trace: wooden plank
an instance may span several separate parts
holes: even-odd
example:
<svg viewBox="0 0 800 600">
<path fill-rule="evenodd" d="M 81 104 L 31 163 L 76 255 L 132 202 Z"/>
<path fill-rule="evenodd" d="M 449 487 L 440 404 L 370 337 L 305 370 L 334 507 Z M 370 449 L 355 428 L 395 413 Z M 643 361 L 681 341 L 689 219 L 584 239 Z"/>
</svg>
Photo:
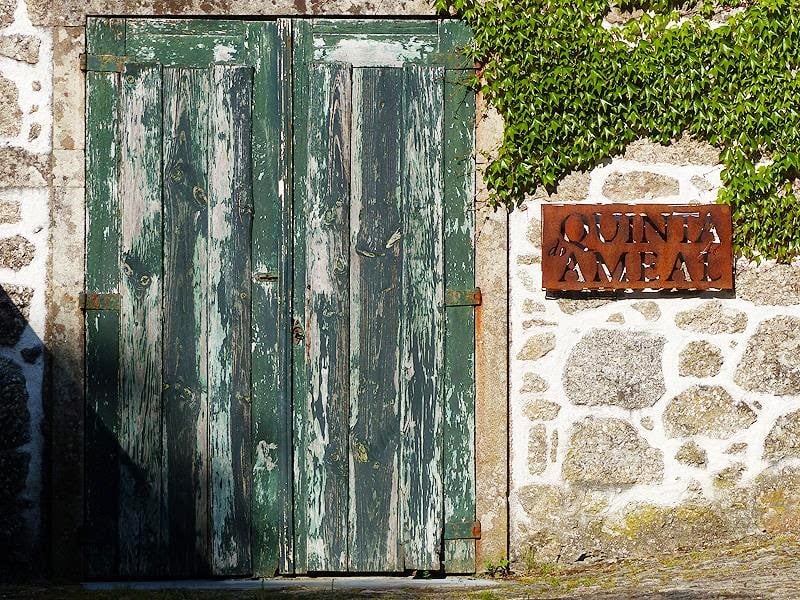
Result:
<svg viewBox="0 0 800 600">
<path fill-rule="evenodd" d="M 119 569 L 118 525 L 119 491 L 119 453 L 115 433 L 119 431 L 118 394 L 119 354 L 119 312 L 86 311 L 86 330 L 85 499 L 85 555 L 86 575 L 91 578 L 117 576 Z M 93 292 L 114 293 L 119 292 L 119 210 L 117 186 L 119 74 L 114 73 L 86 73 L 86 289 Z M 87 43 L 90 50 L 112 51 L 124 48 L 124 26 L 115 20 L 90 18 L 87 22 Z M 57 544 L 64 544 L 60 537 Z"/>
<path fill-rule="evenodd" d="M 398 192 L 400 181 L 399 153 L 403 76 L 399 68 L 355 69 L 353 76 L 353 95 L 350 275 L 351 328 L 350 335 L 350 498 L 348 567 L 350 571 L 373 572 L 403 570 L 403 561 L 400 552 L 398 503 L 400 423 L 399 418 L 399 320 L 402 297 L 401 277 L 402 255 L 400 200 Z"/>
<path fill-rule="evenodd" d="M 164 526 L 165 544 L 168 548 L 168 571 L 171 577 L 207 574 L 208 529 L 208 408 L 207 385 L 207 277 L 208 183 L 206 175 L 208 143 L 208 100 L 211 90 L 207 71 L 192 69 L 166 69 L 164 73 L 163 175 L 164 247 L 164 328 L 163 383 L 163 444 Z"/>
<path fill-rule="evenodd" d="M 306 261 L 306 362 L 308 389 L 305 401 L 306 418 L 309 428 L 305 451 L 305 462 L 308 481 L 308 530 L 307 537 L 308 567 L 309 571 L 342 571 L 347 569 L 348 459 L 347 455 L 349 383 L 348 215 L 350 166 L 350 70 L 347 65 L 312 65 L 310 72 L 308 131 Z"/>
<path fill-rule="evenodd" d="M 354 67 L 400 67 L 409 62 L 422 63 L 430 61 L 436 53 L 438 38 L 436 33 L 418 36 L 401 33 L 379 35 L 363 32 L 357 33 L 315 35 L 312 59 L 317 62 L 346 62 Z"/>
<path fill-rule="evenodd" d="M 170 34 L 171 35 L 243 35 L 247 27 L 247 23 L 241 20 L 201 19 L 196 18 L 180 19 L 126 18 L 127 28 L 127 34 L 129 38 L 136 38 L 141 36 Z"/>
<path fill-rule="evenodd" d="M 451 306 L 446 309 L 444 373 L 444 451 L 443 456 L 444 518 L 446 523 L 457 522 L 470 523 L 475 521 L 475 466 L 474 443 L 475 422 L 474 376 L 474 308 L 470 306 Z M 467 74 L 461 71 L 446 71 L 444 91 L 444 231 L 445 289 L 471 289 L 475 287 L 474 266 L 474 143 L 475 97 L 466 80 Z M 445 540 L 444 566 L 447 573 L 471 573 L 475 571 L 475 541 L 471 539 Z M 470 41 L 470 32 L 466 26 L 456 21 L 444 21 L 440 29 L 443 49 L 457 51 Z"/>
<path fill-rule="evenodd" d="M 243 64 L 246 58 L 246 39 L 244 35 L 161 35 L 147 34 L 128 38 L 126 50 L 129 60 L 146 62 L 155 60 L 164 66 L 204 67 L 214 64 Z"/>
<path fill-rule="evenodd" d="M 348 62 L 354 67 L 400 67 L 408 63 L 439 65 L 452 62 L 460 65 L 464 63 L 463 59 L 451 54 L 443 55 L 439 53 L 439 20 L 363 19 L 314 19 L 313 24 L 313 54 L 309 54 L 309 59 L 322 62 Z"/>
<path fill-rule="evenodd" d="M 250 546 L 251 415 L 250 410 L 250 284 L 251 268 L 250 253 L 252 210 L 251 179 L 251 103 L 252 73 L 250 68 L 218 66 L 212 69 L 209 145 L 209 223 L 208 262 L 209 284 L 209 342 L 208 369 L 210 414 L 209 437 L 211 460 L 211 570 L 214 575 L 245 574 L 251 571 Z"/>
<path fill-rule="evenodd" d="M 278 400 L 279 432 L 281 494 L 279 498 L 281 515 L 279 536 L 280 550 L 280 568 L 283 573 L 293 573 L 295 568 L 294 533 L 295 522 L 293 482 L 293 402 L 292 396 L 293 364 L 292 314 L 294 293 L 293 256 L 293 174 L 294 160 L 293 127 L 294 123 L 292 45 L 293 24 L 291 19 L 278 19 L 277 24 L 280 49 L 277 56 L 280 96 L 281 131 L 279 149 L 279 170 L 278 195 L 280 206 L 281 237 L 280 242 L 279 288 L 280 292 L 279 353 L 281 357 L 281 388 Z"/>
<path fill-rule="evenodd" d="M 164 572 L 160 516 L 161 502 L 161 441 L 162 337 L 161 333 L 162 267 L 161 153 L 161 70 L 159 66 L 128 64 L 122 74 L 122 95 L 120 189 L 125 191 L 122 198 L 121 251 L 123 275 L 120 287 L 121 301 L 120 327 L 121 331 L 119 429 L 116 433 L 120 449 L 119 518 L 120 576 L 153 576 Z"/>
<path fill-rule="evenodd" d="M 119 573 L 119 451 L 116 435 L 119 431 L 118 396 L 119 340 L 119 313 L 111 311 L 86 311 L 86 450 L 85 463 L 86 467 L 85 488 L 86 575 L 90 578 L 105 578 L 115 576 Z"/>
<path fill-rule="evenodd" d="M 403 431 L 400 488 L 401 522 L 406 569 L 438 570 L 441 566 L 443 515 L 442 448 L 443 414 L 441 376 L 443 345 L 443 250 L 442 227 L 443 184 L 442 163 L 443 91 L 444 70 L 440 68 L 411 66 L 404 69 L 403 108 L 402 203 L 404 216 L 403 279 L 404 296 L 401 335 L 403 345 L 401 359 L 401 426 Z"/>
<path fill-rule="evenodd" d="M 292 238 L 288 248 L 287 261 L 293 270 L 287 280 L 292 280 L 291 321 L 292 332 L 293 450 L 294 560 L 294 573 L 301 574 L 307 573 L 308 492 L 308 474 L 306 470 L 307 431 L 306 406 L 307 391 L 306 368 L 306 342 L 303 328 L 305 324 L 305 279 L 306 213 L 308 146 L 308 122 L 309 56 L 311 52 L 311 21 L 296 18 L 292 23 L 292 60 L 293 88 L 292 92 L 293 138 L 295 142 L 293 149 L 294 173 L 292 183 Z"/>
<path fill-rule="evenodd" d="M 284 172 L 288 169 L 283 142 L 287 137 L 283 129 L 283 96 L 291 86 L 285 72 L 286 62 L 285 49 L 277 23 L 258 22 L 248 24 L 248 43 L 255 66 L 252 128 L 253 150 L 253 187 L 254 209 L 252 255 L 254 273 L 270 273 L 270 279 L 253 283 L 252 304 L 252 436 L 252 514 L 251 539 L 254 575 L 270 576 L 289 570 L 285 557 L 291 554 L 291 535 L 286 532 L 291 521 L 290 455 L 291 429 L 287 428 L 289 381 L 284 375 L 286 335 L 286 304 L 280 300 L 288 293 L 280 274 L 282 264 L 282 205 L 285 201 Z"/>
</svg>

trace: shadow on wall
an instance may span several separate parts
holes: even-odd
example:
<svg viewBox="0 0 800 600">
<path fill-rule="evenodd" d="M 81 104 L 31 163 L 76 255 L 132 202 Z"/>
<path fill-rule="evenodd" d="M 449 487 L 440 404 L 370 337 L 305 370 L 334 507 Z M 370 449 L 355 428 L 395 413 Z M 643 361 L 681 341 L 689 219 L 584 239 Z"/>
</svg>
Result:
<svg viewBox="0 0 800 600">
<path fill-rule="evenodd" d="M 0 579 L 17 579 L 30 576 L 41 555 L 40 539 L 42 530 L 41 507 L 42 478 L 41 471 L 44 434 L 43 426 L 42 386 L 45 360 L 43 343 L 28 324 L 28 318 L 33 289 L 20 285 L 0 284 Z"/>
<path fill-rule="evenodd" d="M 53 575 L 54 561 L 69 562 L 73 578 L 79 576 L 81 553 L 76 545 L 83 527 L 80 510 L 58 511 L 56 506 L 81 506 L 83 485 L 80 467 L 83 453 L 82 432 L 76 430 L 76 420 L 65 412 L 83 413 L 80 375 L 73 367 L 83 361 L 83 356 L 53 356 L 31 324 L 37 291 L 27 285 L 0 283 L 0 582 L 35 580 Z M 60 346 L 81 349 L 81 342 Z M 61 467 L 56 469 L 53 458 L 57 453 Z M 50 381 L 57 382 L 58 389 L 47 387 Z M 55 330 L 54 339 L 66 334 Z M 57 559 L 58 552 L 70 557 Z M 50 490 L 58 490 L 57 498 Z M 64 440 L 54 444 L 53 439 Z"/>
</svg>

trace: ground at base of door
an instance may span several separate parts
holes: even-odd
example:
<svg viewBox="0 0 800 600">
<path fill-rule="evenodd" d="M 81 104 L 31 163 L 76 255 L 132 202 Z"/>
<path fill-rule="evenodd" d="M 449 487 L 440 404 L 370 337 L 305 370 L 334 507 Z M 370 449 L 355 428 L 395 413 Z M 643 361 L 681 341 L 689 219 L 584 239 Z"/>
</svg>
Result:
<svg viewBox="0 0 800 600">
<path fill-rule="evenodd" d="M 606 561 L 570 566 L 528 565 L 532 573 L 511 579 L 449 578 L 443 580 L 381 577 L 307 578 L 264 580 L 133 582 L 64 587 L 34 585 L 0 588 L 0 599 L 41 600 L 185 600 L 264 600 L 271 598 L 322 600 L 343 600 L 347 598 L 379 598 L 383 600 L 403 600 L 413 598 L 436 600 L 586 599 L 599 600 L 635 599 L 652 600 L 768 599 L 773 600 L 800 600 L 800 535 L 744 541 L 698 551 L 674 553 L 644 560 Z"/>
</svg>

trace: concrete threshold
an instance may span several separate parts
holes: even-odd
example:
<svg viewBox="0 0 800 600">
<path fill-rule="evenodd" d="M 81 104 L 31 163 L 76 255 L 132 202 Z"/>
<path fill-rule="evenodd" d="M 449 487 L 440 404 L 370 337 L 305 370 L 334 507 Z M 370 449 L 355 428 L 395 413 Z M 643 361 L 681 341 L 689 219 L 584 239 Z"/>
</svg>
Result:
<svg viewBox="0 0 800 600">
<path fill-rule="evenodd" d="M 483 589 L 499 585 L 495 581 L 471 577 L 450 577 L 434 579 L 419 579 L 407 577 L 373 576 L 335 577 L 321 577 L 321 576 L 265 579 L 241 579 L 209 580 L 205 579 L 136 581 L 90 582 L 82 584 L 85 589 L 95 591 L 120 589 L 133 590 L 198 590 L 223 591 L 228 590 L 307 591 L 339 591 L 356 590 L 364 592 L 372 591 L 413 590 L 432 592 L 437 590 L 450 591 L 461 589 Z"/>
</svg>

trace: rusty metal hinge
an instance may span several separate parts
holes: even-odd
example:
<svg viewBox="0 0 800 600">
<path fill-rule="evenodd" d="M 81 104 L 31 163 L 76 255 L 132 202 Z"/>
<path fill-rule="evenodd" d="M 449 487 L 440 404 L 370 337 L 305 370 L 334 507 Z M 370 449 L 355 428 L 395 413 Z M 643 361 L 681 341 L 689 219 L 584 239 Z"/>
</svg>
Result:
<svg viewBox="0 0 800 600">
<path fill-rule="evenodd" d="M 472 289 L 450 289 L 446 291 L 445 298 L 445 306 L 476 306 L 480 305 L 482 301 L 482 297 L 480 288 L 476 288 Z"/>
<path fill-rule="evenodd" d="M 101 54 L 80 54 L 80 67 L 82 71 L 113 72 L 122 72 L 124 64 L 129 61 L 127 56 L 121 56 Z"/>
<path fill-rule="evenodd" d="M 444 540 L 470 539 L 481 539 L 481 525 L 480 521 L 475 521 L 473 522 L 451 522 L 445 523 L 444 534 Z"/>
<path fill-rule="evenodd" d="M 82 310 L 97 310 L 120 311 L 120 295 L 117 293 L 91 293 L 88 292 L 79 294 L 79 305 Z"/>
</svg>

